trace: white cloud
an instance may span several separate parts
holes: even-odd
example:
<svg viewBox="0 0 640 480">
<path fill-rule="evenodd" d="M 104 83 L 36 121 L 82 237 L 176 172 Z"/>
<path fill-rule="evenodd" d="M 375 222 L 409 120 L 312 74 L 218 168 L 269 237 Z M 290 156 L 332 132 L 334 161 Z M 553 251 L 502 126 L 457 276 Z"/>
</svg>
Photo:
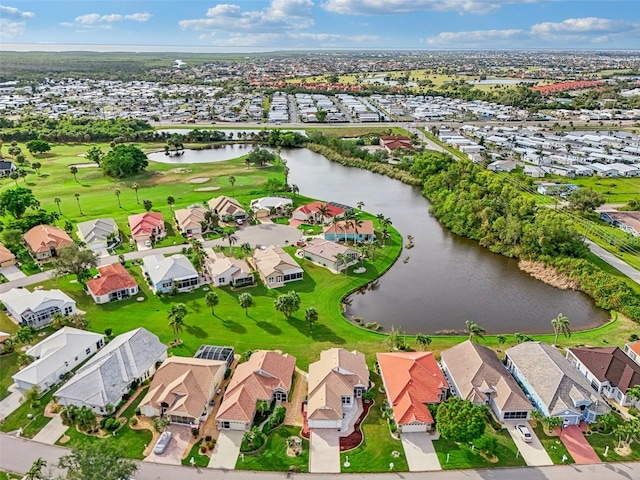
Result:
<svg viewBox="0 0 640 480">
<path fill-rule="evenodd" d="M 127 20 L 135 21 L 140 22 L 146 22 L 151 19 L 152 15 L 153 14 L 147 13 L 136 13 L 132 14 L 124 15 L 124 19 Z"/>
<path fill-rule="evenodd" d="M 460 13 L 487 14 L 498 9 L 504 4 L 523 3 L 532 3 L 539 0 L 511 0 L 507 1 L 501 0 L 327 0 L 320 5 L 329 12 L 346 15 L 383 15 L 404 14 L 427 10 L 436 11 L 456 11 Z"/>
<path fill-rule="evenodd" d="M 532 25 L 529 30 L 512 29 L 508 30 L 486 30 L 451 32 L 442 32 L 435 36 L 429 37 L 422 41 L 428 44 L 441 47 L 466 47 L 479 48 L 488 46 L 493 47 L 509 47 L 514 46 L 514 42 L 521 42 L 529 40 L 534 40 L 538 42 L 553 42 L 561 44 L 570 42 L 595 43 L 602 43 L 621 36 L 640 36 L 640 23 L 593 17 L 567 19 L 561 22 L 546 22 Z"/>
<path fill-rule="evenodd" d="M 0 38 L 8 39 L 18 37 L 24 33 L 25 26 L 25 22 L 21 21 L 11 21 L 5 18 L 0 18 Z"/>
<path fill-rule="evenodd" d="M 100 15 L 96 13 L 91 13 L 93 14 L 86 14 L 75 18 L 75 22 L 83 25 L 87 25 L 96 23 L 100 21 L 101 15 Z"/>
<path fill-rule="evenodd" d="M 146 22 L 153 16 L 148 13 L 137 13 L 124 15 L 118 14 L 109 14 L 103 15 L 96 13 L 90 13 L 79 16 L 74 19 L 75 23 L 63 22 L 59 25 L 67 27 L 79 27 L 77 26 L 88 27 L 105 28 L 107 24 L 123 21 L 129 21 Z"/>
<path fill-rule="evenodd" d="M 3 5 L 0 5 L 0 16 L 8 16 L 16 18 L 31 18 L 35 17 L 35 13 L 27 11 L 22 11 L 17 8 Z M 11 23 L 13 22 L 8 22 Z"/>
<path fill-rule="evenodd" d="M 205 18 L 180 20 L 179 24 L 182 29 L 199 31 L 250 32 L 255 38 L 255 34 L 296 30 L 310 27 L 315 24 L 311 12 L 313 5 L 312 0 L 272 0 L 269 6 L 260 10 L 244 10 L 241 6 L 233 4 L 219 4 L 207 10 Z"/>
<path fill-rule="evenodd" d="M 225 47 L 299 48 L 343 47 L 376 42 L 379 38 L 373 35 L 356 35 L 352 36 L 336 34 L 303 32 L 299 33 L 292 32 L 284 33 L 263 32 L 254 34 L 243 32 L 235 32 L 227 33 L 212 32 L 200 34 L 199 40 L 205 41 L 214 46 Z"/>
</svg>

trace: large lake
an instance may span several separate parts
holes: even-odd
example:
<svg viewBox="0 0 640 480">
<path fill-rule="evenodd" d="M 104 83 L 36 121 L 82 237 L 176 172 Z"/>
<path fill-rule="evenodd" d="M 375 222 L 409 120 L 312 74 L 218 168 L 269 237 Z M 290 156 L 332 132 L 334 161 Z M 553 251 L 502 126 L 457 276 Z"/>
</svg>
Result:
<svg viewBox="0 0 640 480">
<path fill-rule="evenodd" d="M 490 333 L 548 333 L 552 331 L 550 320 L 562 312 L 569 318 L 574 330 L 597 326 L 608 320 L 607 311 L 596 308 L 589 297 L 579 292 L 561 291 L 536 280 L 518 269 L 516 260 L 491 253 L 473 241 L 456 236 L 442 226 L 429 212 L 429 202 L 421 195 L 420 190 L 384 176 L 355 168 L 344 167 L 306 149 L 286 149 L 281 152 L 290 169 L 289 181 L 299 187 L 300 193 L 307 196 L 354 206 L 360 201 L 365 202 L 363 209 L 375 215 L 381 213 L 390 218 L 403 237 L 413 235 L 415 247 L 402 253 L 401 259 L 409 257 L 409 262 L 398 261 L 379 281 L 376 289 L 353 295 L 346 314 L 363 318 L 367 322 L 378 322 L 388 329 L 392 326 L 400 327 L 407 333 L 431 334 L 445 330 L 464 330 L 466 320 L 477 322 Z M 222 149 L 188 152 L 179 158 L 179 163 L 194 163 L 209 155 L 209 161 L 218 161 Z M 228 146 L 229 153 L 239 157 L 237 146 Z"/>
</svg>

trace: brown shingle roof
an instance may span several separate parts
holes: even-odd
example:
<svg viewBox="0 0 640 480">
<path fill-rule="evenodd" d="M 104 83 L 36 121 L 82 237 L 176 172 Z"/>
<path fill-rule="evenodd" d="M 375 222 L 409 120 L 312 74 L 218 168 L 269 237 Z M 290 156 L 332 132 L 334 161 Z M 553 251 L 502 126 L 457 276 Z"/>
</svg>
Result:
<svg viewBox="0 0 640 480">
<path fill-rule="evenodd" d="M 577 357 L 591 372 L 600 382 L 607 381 L 613 386 L 626 394 L 627 389 L 636 385 L 640 385 L 640 365 L 637 364 L 630 358 L 618 347 L 577 347 L 569 349 L 571 353 Z"/>
</svg>

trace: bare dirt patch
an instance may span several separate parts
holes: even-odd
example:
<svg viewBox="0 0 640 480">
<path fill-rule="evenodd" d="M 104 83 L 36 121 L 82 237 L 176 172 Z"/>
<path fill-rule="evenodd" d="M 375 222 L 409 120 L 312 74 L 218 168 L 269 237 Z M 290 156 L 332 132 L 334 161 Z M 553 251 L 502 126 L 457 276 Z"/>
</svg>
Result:
<svg viewBox="0 0 640 480">
<path fill-rule="evenodd" d="M 202 192 L 215 191 L 220 189 L 222 187 L 217 186 L 214 186 L 210 187 L 203 187 L 194 189 L 194 191 L 198 192 Z"/>
<path fill-rule="evenodd" d="M 188 168 L 180 167 L 176 168 L 174 168 L 169 170 L 165 172 L 160 172 L 160 173 L 165 175 L 172 174 L 179 174 L 190 173 L 192 170 Z"/>
<path fill-rule="evenodd" d="M 188 180 L 188 182 L 192 184 L 201 184 L 209 182 L 212 179 L 209 177 L 195 177 Z"/>
<path fill-rule="evenodd" d="M 579 290 L 579 283 L 561 274 L 555 269 L 551 267 L 548 267 L 541 263 L 525 260 L 520 260 L 518 264 L 519 268 L 535 278 L 555 287 L 564 290 L 570 289 L 573 290 Z"/>
</svg>

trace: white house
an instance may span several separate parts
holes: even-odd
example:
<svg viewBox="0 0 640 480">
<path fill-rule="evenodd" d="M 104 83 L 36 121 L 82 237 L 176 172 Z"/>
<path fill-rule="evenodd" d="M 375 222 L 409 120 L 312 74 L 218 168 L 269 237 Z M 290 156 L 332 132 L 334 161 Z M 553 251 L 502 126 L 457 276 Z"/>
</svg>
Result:
<svg viewBox="0 0 640 480">
<path fill-rule="evenodd" d="M 58 403 L 63 406 L 74 405 L 81 407 L 86 406 L 98 414 L 106 414 L 108 405 L 116 407 L 131 388 L 152 377 L 158 364 L 167 358 L 167 348 L 156 336 L 142 327 L 117 336 L 77 370 L 74 376 L 55 393 L 55 397 Z"/>
<path fill-rule="evenodd" d="M 59 313 L 66 316 L 71 315 L 76 313 L 76 302 L 60 290 L 36 290 L 31 292 L 25 288 L 13 288 L 8 291 L 0 294 L 0 300 L 6 308 L 8 313 L 22 326 L 30 326 L 36 329 L 40 329 L 46 327 L 51 321 L 54 314 Z"/>
<path fill-rule="evenodd" d="M 143 258 L 143 271 L 151 283 L 151 287 L 154 292 L 160 292 L 165 293 L 170 291 L 175 286 L 182 292 L 190 291 L 199 287 L 199 274 L 184 254 L 176 254 L 169 257 L 158 255 L 147 256 Z"/>
<path fill-rule="evenodd" d="M 341 271 L 356 263 L 359 259 L 359 255 L 357 251 L 345 245 L 319 238 L 314 238 L 308 242 L 306 246 L 302 248 L 305 258 L 319 265 L 321 265 L 335 272 Z M 338 255 L 344 255 L 343 260 L 338 261 Z"/>
<path fill-rule="evenodd" d="M 12 376 L 13 380 L 20 391 L 25 392 L 36 385 L 42 393 L 60 381 L 63 376 L 96 352 L 105 345 L 103 335 L 66 326 L 25 351 L 26 355 L 33 358 L 33 362 L 22 369 Z"/>
<path fill-rule="evenodd" d="M 261 197 L 263 198 L 253 199 L 250 203 L 250 208 L 258 218 L 263 217 L 270 216 L 272 211 L 278 214 L 282 214 L 287 206 L 293 205 L 293 201 L 287 197 Z"/>
<path fill-rule="evenodd" d="M 304 271 L 293 258 L 280 247 L 270 246 L 264 249 L 256 249 L 253 256 L 253 261 L 262 281 L 267 288 L 277 288 L 283 286 L 289 282 L 303 279 Z"/>
<path fill-rule="evenodd" d="M 101 256 L 108 256 L 107 249 L 115 247 L 120 242 L 119 231 L 118 227 L 114 220 L 109 217 L 104 219 L 99 219 L 78 223 L 78 238 L 85 243 L 87 247 Z"/>
<path fill-rule="evenodd" d="M 210 278 L 212 284 L 217 287 L 226 285 L 230 285 L 237 287 L 248 285 L 254 283 L 254 276 L 249 266 L 245 260 L 225 256 L 223 252 L 215 252 L 211 250 L 205 263 L 205 269 Z"/>
</svg>

